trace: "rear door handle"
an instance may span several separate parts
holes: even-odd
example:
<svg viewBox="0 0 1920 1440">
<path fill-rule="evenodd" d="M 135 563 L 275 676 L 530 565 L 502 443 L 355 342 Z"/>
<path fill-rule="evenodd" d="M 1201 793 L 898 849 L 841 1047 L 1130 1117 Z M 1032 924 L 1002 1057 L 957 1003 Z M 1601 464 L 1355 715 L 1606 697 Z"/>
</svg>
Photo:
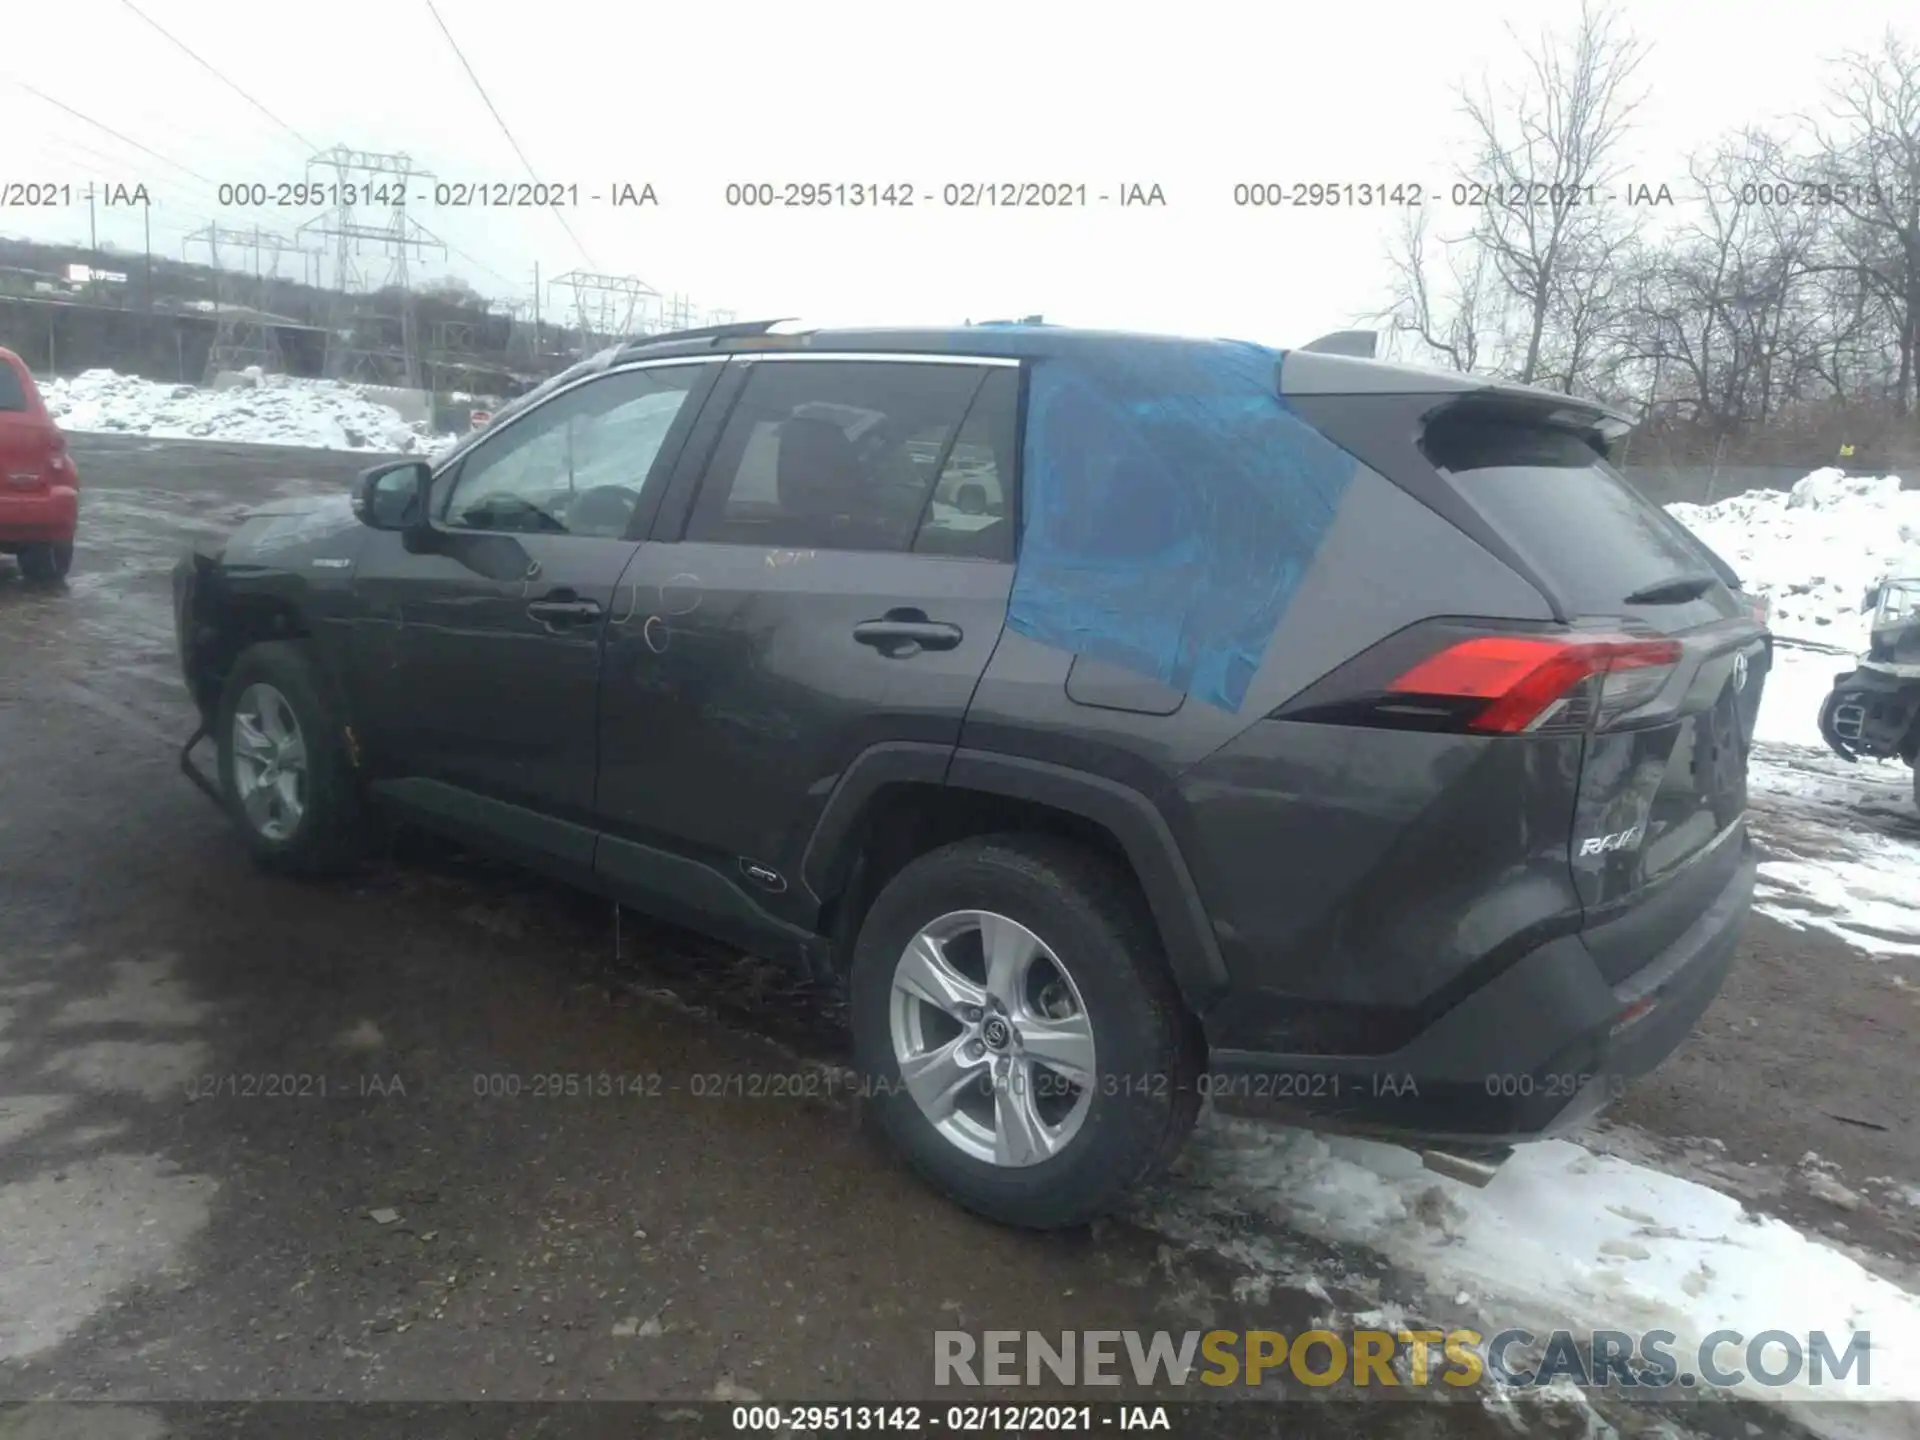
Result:
<svg viewBox="0 0 1920 1440">
<path fill-rule="evenodd" d="M 858 643 L 871 646 L 892 657 L 903 658 L 920 650 L 949 650 L 959 646 L 964 636 L 959 626 L 928 619 L 923 612 L 915 610 L 894 610 L 881 619 L 865 621 L 855 626 L 853 636 Z"/>
</svg>

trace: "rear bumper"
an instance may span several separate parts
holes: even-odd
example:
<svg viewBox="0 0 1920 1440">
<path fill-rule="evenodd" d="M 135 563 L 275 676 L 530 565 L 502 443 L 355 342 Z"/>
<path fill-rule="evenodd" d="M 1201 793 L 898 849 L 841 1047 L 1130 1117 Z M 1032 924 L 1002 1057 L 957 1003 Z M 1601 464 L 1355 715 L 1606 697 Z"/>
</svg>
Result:
<svg viewBox="0 0 1920 1440">
<path fill-rule="evenodd" d="M 0 545 L 36 542 L 71 542 L 77 529 L 78 491 L 71 486 L 55 486 L 46 490 L 29 493 L 9 493 L 0 489 Z"/>
<path fill-rule="evenodd" d="M 1562 1132 L 1592 1117 L 1677 1048 L 1723 985 L 1750 909 L 1758 858 L 1743 837 L 1741 862 L 1713 902 L 1666 949 L 1617 985 L 1609 984 L 1578 934 L 1552 940 L 1529 953 L 1467 997 L 1397 1051 L 1379 1056 L 1335 1057 L 1238 1050 L 1214 1051 L 1210 1087 L 1217 1098 L 1265 1101 L 1321 1126 L 1400 1141 L 1473 1147 L 1516 1143 Z"/>
</svg>

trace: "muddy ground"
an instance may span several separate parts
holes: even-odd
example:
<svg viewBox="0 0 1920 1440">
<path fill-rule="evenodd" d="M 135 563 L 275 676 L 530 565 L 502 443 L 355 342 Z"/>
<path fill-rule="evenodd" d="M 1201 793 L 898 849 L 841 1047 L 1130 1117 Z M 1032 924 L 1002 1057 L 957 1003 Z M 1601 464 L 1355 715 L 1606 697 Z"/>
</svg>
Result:
<svg viewBox="0 0 1920 1440">
<path fill-rule="evenodd" d="M 64 589 L 33 591 L 0 559 L 0 1401 L 128 1401 L 130 1410 L 0 1413 L 0 1435 L 239 1433 L 252 1414 L 168 1402 L 954 1399 L 932 1387 L 935 1330 L 1301 1328 L 1350 1316 L 1370 1295 L 1250 1286 L 1234 1263 L 1121 1221 L 1066 1235 L 1026 1236 L 975 1221 L 921 1188 L 881 1149 L 833 1078 L 845 1048 L 833 1006 L 775 970 L 609 908 L 439 845 L 407 838 L 357 883 L 314 887 L 270 878 L 250 867 L 220 814 L 174 768 L 193 717 L 177 675 L 166 568 L 194 537 L 220 535 L 248 505 L 344 485 L 365 456 L 75 435 L 86 492 L 78 562 Z M 1756 919 L 1732 982 L 1686 1049 L 1617 1109 L 1600 1142 L 1684 1167 L 1880 1258 L 1920 1252 L 1915 1211 L 1863 1181 L 1919 1185 L 1913 1052 L 1915 966 L 1865 959 L 1836 940 Z M 1482 1405 L 1316 1403 L 1297 1386 L 1283 1416 L 1286 1434 L 1509 1434 Z M 466 1412 L 358 1410 L 343 1433 L 484 1433 Z M 1791 1419 L 1738 1404 L 1694 1405 L 1683 1424 L 1697 1433 L 1786 1433 Z M 1368 1263 L 1277 1235 L 1303 1267 L 1351 1277 Z M 1800 1160 L 1809 1150 L 1840 1167 L 1850 1204 Z M 1586 1433 L 1579 1407 L 1537 1416 L 1538 1428 Z M 1421 1277 L 1380 1275 L 1377 1292 L 1419 1299 Z M 1612 1416 L 1626 1433 L 1654 1433 L 1657 1411 Z"/>
</svg>

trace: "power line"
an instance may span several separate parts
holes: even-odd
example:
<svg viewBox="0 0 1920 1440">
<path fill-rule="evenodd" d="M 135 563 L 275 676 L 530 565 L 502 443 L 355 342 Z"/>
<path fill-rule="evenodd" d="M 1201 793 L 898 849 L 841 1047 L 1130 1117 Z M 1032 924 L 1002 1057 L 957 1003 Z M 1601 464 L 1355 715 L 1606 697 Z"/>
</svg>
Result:
<svg viewBox="0 0 1920 1440">
<path fill-rule="evenodd" d="M 493 276 L 504 284 L 512 286 L 518 283 L 498 270 L 455 246 L 451 242 L 441 241 L 450 254 L 466 261 L 477 268 Z"/>
<path fill-rule="evenodd" d="M 171 43 L 213 75 L 270 120 L 297 140 L 311 153 L 320 149 L 270 110 L 145 13 L 130 0 L 123 0 L 125 6 Z"/>
<path fill-rule="evenodd" d="M 125 165 L 125 158 L 112 155 L 70 137 L 49 132 L 33 136 L 28 148 L 23 153 L 21 168 L 29 168 L 24 157 L 43 153 L 57 157 L 62 165 L 74 166 L 83 171 L 95 166 L 106 167 L 103 174 Z M 188 198 L 195 204 L 215 204 L 212 197 L 187 181 L 153 176 L 140 179 L 137 184 L 155 193 Z"/>
<path fill-rule="evenodd" d="M 526 171 L 529 179 L 538 184 L 540 177 L 515 138 L 498 110 L 495 106 L 440 15 L 433 0 L 426 0 L 427 8 L 489 111 Z M 562 210 L 553 207 L 552 212 L 589 266 L 594 267 L 594 260 L 568 222 Z"/>
<path fill-rule="evenodd" d="M 131 146 L 194 178 L 211 191 L 216 190 L 215 182 L 193 170 L 124 135 L 15 78 L 13 82 L 37 97 L 127 145 Z M 519 283 L 499 270 L 449 242 L 443 242 L 450 254 L 463 260 L 509 287 L 516 287 Z M 111 164 L 112 158 L 77 141 L 68 140 L 53 142 L 70 146 Z M 219 224 L 202 210 L 182 210 L 175 213 L 202 224 Z M 189 227 L 169 224 L 163 220 L 154 224 L 153 228 L 169 233 L 185 233 Z M 156 180 L 150 182 L 156 189 L 167 188 L 186 195 L 179 182 Z M 204 197 L 192 196 L 192 200 L 208 203 Z M 217 197 L 211 201 L 218 208 Z"/>
<path fill-rule="evenodd" d="M 14 83 L 29 93 L 120 141 L 210 186 L 215 184 L 209 178 L 137 141 L 123 135 L 102 123 L 47 95 L 15 77 Z"/>
</svg>

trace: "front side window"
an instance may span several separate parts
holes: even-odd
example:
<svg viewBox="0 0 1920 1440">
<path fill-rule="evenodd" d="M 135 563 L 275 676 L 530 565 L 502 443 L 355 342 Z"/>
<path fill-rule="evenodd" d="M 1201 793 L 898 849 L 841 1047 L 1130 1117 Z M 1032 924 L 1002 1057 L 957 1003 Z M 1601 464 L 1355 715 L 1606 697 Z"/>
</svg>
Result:
<svg viewBox="0 0 1920 1440">
<path fill-rule="evenodd" d="M 569 390 L 480 441 L 461 463 L 444 511 L 444 524 L 455 529 L 582 535 L 616 538 L 624 535 L 672 426 L 701 371 L 698 364 L 616 372 Z"/>
<path fill-rule="evenodd" d="M 719 438 L 689 525 L 686 539 L 779 547 L 895 551 L 911 550 L 934 493 L 936 481 L 991 368 L 968 365 L 882 361 L 768 361 L 756 363 Z"/>
</svg>

